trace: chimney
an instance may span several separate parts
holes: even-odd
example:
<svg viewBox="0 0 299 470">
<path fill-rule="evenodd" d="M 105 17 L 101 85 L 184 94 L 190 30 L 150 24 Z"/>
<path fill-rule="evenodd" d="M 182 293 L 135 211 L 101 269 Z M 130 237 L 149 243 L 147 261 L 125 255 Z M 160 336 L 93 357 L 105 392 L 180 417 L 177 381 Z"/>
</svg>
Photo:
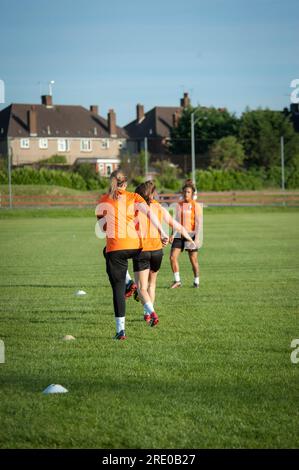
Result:
<svg viewBox="0 0 299 470">
<path fill-rule="evenodd" d="M 140 123 L 144 118 L 144 106 L 140 104 L 137 104 L 136 107 L 137 122 Z"/>
<path fill-rule="evenodd" d="M 99 114 L 98 111 L 98 106 L 96 105 L 90 105 L 90 112 L 97 115 Z"/>
<path fill-rule="evenodd" d="M 180 101 L 180 103 L 181 107 L 186 108 L 189 106 L 190 106 L 190 99 L 188 95 L 188 93 L 184 93 L 183 97 Z"/>
<path fill-rule="evenodd" d="M 116 115 L 113 109 L 110 109 L 108 113 L 108 131 L 111 137 L 117 137 L 116 122 Z"/>
<path fill-rule="evenodd" d="M 178 126 L 180 115 L 178 111 L 174 111 L 176 112 L 172 115 L 173 121 L 173 126 L 174 128 L 178 127 Z"/>
<path fill-rule="evenodd" d="M 42 104 L 49 108 L 53 107 L 52 100 L 52 96 L 50 95 L 43 95 L 41 96 L 42 102 Z"/>
<path fill-rule="evenodd" d="M 29 111 L 27 112 L 28 118 L 28 127 L 30 135 L 31 136 L 37 136 L 37 116 L 36 107 L 33 105 Z"/>
</svg>

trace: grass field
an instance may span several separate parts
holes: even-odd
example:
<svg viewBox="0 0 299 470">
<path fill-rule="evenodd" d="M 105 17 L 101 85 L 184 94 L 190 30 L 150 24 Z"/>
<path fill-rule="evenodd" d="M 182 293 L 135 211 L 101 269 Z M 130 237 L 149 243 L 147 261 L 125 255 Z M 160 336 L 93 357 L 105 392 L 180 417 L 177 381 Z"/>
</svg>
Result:
<svg viewBox="0 0 299 470">
<path fill-rule="evenodd" d="M 12 189 L 13 194 L 18 196 L 22 195 L 29 196 L 34 195 L 38 196 L 43 195 L 59 196 L 86 195 L 87 192 L 64 187 L 60 186 L 50 185 L 17 185 L 13 184 Z M 8 185 L 0 185 L 0 193 L 5 195 L 9 194 L 9 189 Z M 90 192 L 93 194 L 98 194 L 98 192 Z"/>
<path fill-rule="evenodd" d="M 1 292 L 0 335 L 6 346 L 6 364 L 0 364 L 0 448 L 254 448 L 299 448 L 299 366 L 290 362 L 290 340 L 299 337 L 299 292 L 298 288 L 299 248 L 299 211 L 286 209 L 272 210 L 218 209 L 205 211 L 204 220 L 204 247 L 200 255 L 202 284 L 199 290 L 191 289 L 192 277 L 186 255 L 181 255 L 182 288 L 174 291 L 167 289 L 172 280 L 166 249 L 158 286 L 156 307 L 161 323 L 155 328 L 149 328 L 142 320 L 140 305 L 130 299 L 127 304 L 127 342 L 113 342 L 114 326 L 111 294 L 101 253 L 103 243 L 94 237 L 94 217 L 72 217 L 72 211 L 41 213 L 44 217 L 33 217 L 34 211 L 21 211 L 16 218 L 8 211 L 0 221 L 0 288 Z M 40 392 L 50 383 L 60 383 L 69 390 L 69 394 L 46 396 Z M 66 334 L 73 334 L 78 340 L 68 343 L 60 340 Z M 87 297 L 77 298 L 73 293 L 79 289 L 87 290 Z"/>
</svg>

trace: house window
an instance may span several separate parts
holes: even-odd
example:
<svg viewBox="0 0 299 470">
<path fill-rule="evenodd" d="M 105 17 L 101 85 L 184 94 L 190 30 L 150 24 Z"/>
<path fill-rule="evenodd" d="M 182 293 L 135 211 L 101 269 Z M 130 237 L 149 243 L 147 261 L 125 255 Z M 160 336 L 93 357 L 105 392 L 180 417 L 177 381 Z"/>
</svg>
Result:
<svg viewBox="0 0 299 470">
<path fill-rule="evenodd" d="M 121 140 L 123 141 L 119 141 L 118 146 L 120 150 L 123 149 L 127 148 L 126 147 L 126 143 L 125 140 Z"/>
<path fill-rule="evenodd" d="M 80 144 L 81 151 L 86 152 L 90 152 L 92 149 L 92 144 L 90 139 L 81 139 Z"/>
<path fill-rule="evenodd" d="M 42 139 L 39 139 L 39 148 L 42 149 L 48 149 L 48 139 L 44 138 L 40 138 Z"/>
<path fill-rule="evenodd" d="M 70 145 L 69 140 L 65 139 L 58 139 L 57 143 L 57 147 L 59 152 L 66 152 L 70 150 Z"/>
<path fill-rule="evenodd" d="M 104 139 L 102 139 L 101 147 L 104 149 L 108 149 L 110 145 L 110 143 L 108 138 Z"/>
<path fill-rule="evenodd" d="M 30 147 L 30 143 L 29 139 L 21 139 L 20 142 L 20 147 L 23 149 L 29 149 Z"/>
<path fill-rule="evenodd" d="M 106 164 L 106 176 L 110 176 L 112 172 L 112 164 Z"/>
</svg>

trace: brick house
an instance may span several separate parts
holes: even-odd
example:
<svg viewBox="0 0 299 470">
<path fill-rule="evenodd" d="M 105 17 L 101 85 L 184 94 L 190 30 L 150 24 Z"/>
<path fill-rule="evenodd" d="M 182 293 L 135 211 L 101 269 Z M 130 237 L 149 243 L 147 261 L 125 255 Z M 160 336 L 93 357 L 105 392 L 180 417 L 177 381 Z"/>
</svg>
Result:
<svg viewBox="0 0 299 470">
<path fill-rule="evenodd" d="M 128 136 L 128 147 L 134 154 L 144 148 L 144 142 L 145 136 L 148 140 L 148 150 L 152 155 L 157 156 L 164 154 L 167 148 L 167 144 L 170 138 L 171 130 L 174 127 L 178 125 L 179 118 L 182 110 L 191 104 L 188 93 L 184 93 L 183 97 L 180 101 L 180 107 L 167 107 L 157 106 L 145 113 L 143 105 L 137 103 L 136 110 L 136 119 L 124 127 L 125 130 Z"/>
<path fill-rule="evenodd" d="M 54 105 L 50 95 L 43 95 L 41 104 L 37 105 L 25 104 L 12 104 L 0 112 L 0 158 L 6 157 L 10 147 L 13 166 L 34 163 L 55 155 L 64 155 L 69 165 L 78 162 L 93 162 L 101 174 L 107 176 L 119 165 L 121 152 L 126 146 L 126 132 L 116 125 L 116 113 L 111 109 L 108 113 L 107 120 L 99 115 L 97 106 L 90 106 L 89 110 L 81 106 L 65 105 Z"/>
</svg>

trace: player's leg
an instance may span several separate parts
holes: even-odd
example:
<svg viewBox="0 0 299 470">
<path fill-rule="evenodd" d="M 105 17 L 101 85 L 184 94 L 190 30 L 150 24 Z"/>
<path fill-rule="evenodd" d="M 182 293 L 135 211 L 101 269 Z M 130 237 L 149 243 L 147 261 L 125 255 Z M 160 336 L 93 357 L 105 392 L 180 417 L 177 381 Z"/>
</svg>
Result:
<svg viewBox="0 0 299 470">
<path fill-rule="evenodd" d="M 158 272 L 149 271 L 148 286 L 148 293 L 150 297 L 153 304 L 154 306 L 155 300 L 156 284 L 157 280 Z"/>
<path fill-rule="evenodd" d="M 179 264 L 178 259 L 181 252 L 181 248 L 176 247 L 172 247 L 171 249 L 170 256 L 170 262 L 173 274 L 174 274 L 174 280 L 171 286 L 171 288 L 176 288 L 181 286 L 181 282 L 179 270 Z"/>
<path fill-rule="evenodd" d="M 198 251 L 192 250 L 193 251 L 188 251 L 189 257 L 191 263 L 194 276 L 194 287 L 199 287 L 200 280 L 199 277 L 199 270 L 198 255 Z"/>
<path fill-rule="evenodd" d="M 138 291 L 140 299 L 143 305 L 148 302 L 152 302 L 148 292 L 148 290 L 149 268 L 148 268 L 141 271 L 136 271 L 134 272 L 135 280 L 137 284 Z"/>
<path fill-rule="evenodd" d="M 148 292 L 148 285 L 150 264 L 150 260 L 151 252 L 141 252 L 139 256 L 134 258 L 133 261 L 135 280 L 138 287 L 138 291 L 139 297 L 143 305 L 144 309 L 144 318 L 146 322 L 152 326 L 154 326 L 159 322 L 158 317 L 156 314 Z"/>
<path fill-rule="evenodd" d="M 158 273 L 160 269 L 162 263 L 163 255 L 163 251 L 162 249 L 160 250 L 156 250 L 151 252 L 150 269 L 149 273 L 148 286 L 148 292 L 150 297 L 153 304 L 154 306 L 155 300 L 156 285 Z"/>
<path fill-rule="evenodd" d="M 125 339 L 125 313 L 126 309 L 125 304 L 125 281 L 126 273 L 128 266 L 128 260 L 125 252 L 121 251 L 112 252 L 106 253 L 106 268 L 110 283 L 112 288 L 113 294 L 113 301 L 115 318 L 116 326 L 116 339 Z"/>
<path fill-rule="evenodd" d="M 142 271 L 135 271 L 134 273 L 136 282 L 138 287 L 138 291 L 139 297 L 143 305 L 144 311 L 144 319 L 149 325 L 151 322 L 151 318 L 156 316 L 154 310 L 154 306 L 151 300 L 148 290 L 149 272 L 149 268 Z"/>
<path fill-rule="evenodd" d="M 128 298 L 132 296 L 135 292 L 137 288 L 137 286 L 135 282 L 132 279 L 130 275 L 128 270 L 127 269 L 126 276 L 126 284 L 125 297 Z"/>
</svg>

